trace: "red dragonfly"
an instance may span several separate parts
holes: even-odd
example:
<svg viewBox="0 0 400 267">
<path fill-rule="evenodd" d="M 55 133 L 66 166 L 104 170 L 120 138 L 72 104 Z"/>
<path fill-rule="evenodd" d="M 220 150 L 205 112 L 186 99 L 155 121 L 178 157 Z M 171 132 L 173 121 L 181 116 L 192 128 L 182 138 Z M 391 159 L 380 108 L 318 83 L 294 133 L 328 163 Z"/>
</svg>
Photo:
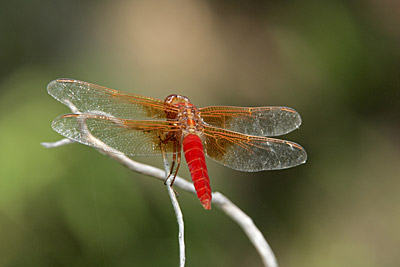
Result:
<svg viewBox="0 0 400 267">
<path fill-rule="evenodd" d="M 199 200 L 205 209 L 211 209 L 211 189 L 204 155 L 223 165 L 239 171 L 250 172 L 283 169 L 305 163 L 307 155 L 304 149 L 298 144 L 288 141 L 266 137 L 283 135 L 297 129 L 301 123 L 300 115 L 293 109 L 286 107 L 249 107 L 215 106 L 199 108 L 190 103 L 189 99 L 180 95 L 172 94 L 163 101 L 157 99 L 119 91 L 81 81 L 70 79 L 58 79 L 51 82 L 47 88 L 49 94 L 62 103 L 69 106 L 74 105 L 80 112 L 76 114 L 65 114 L 55 119 L 52 124 L 53 129 L 62 135 L 78 142 L 105 150 L 115 149 L 129 156 L 162 156 L 162 150 L 172 154 L 172 161 L 170 175 L 176 176 L 181 162 L 181 150 L 183 150 Z M 92 143 L 86 137 L 90 134 L 101 140 L 108 148 Z M 84 121 L 87 127 L 81 126 Z"/>
</svg>

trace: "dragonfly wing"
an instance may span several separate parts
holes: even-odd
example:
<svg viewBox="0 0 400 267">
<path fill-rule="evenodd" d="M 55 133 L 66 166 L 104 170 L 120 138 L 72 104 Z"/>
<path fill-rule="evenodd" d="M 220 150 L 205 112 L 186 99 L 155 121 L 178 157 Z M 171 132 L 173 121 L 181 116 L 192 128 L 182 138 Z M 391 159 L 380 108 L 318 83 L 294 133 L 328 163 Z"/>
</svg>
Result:
<svg viewBox="0 0 400 267">
<path fill-rule="evenodd" d="M 306 152 L 300 145 L 288 141 L 271 138 L 246 135 L 235 132 L 212 127 L 205 127 L 204 131 L 205 141 L 205 147 L 206 155 L 217 162 L 223 165 L 239 171 L 254 172 L 265 170 L 275 170 L 293 167 L 306 162 L 307 156 Z"/>
<path fill-rule="evenodd" d="M 208 107 L 202 108 L 200 110 L 204 122 L 212 126 L 221 128 L 250 135 L 263 136 L 279 136 L 290 132 L 298 128 L 301 124 L 301 118 L 298 112 L 293 109 L 286 107 L 242 107 L 220 106 L 212 106 Z"/>
<path fill-rule="evenodd" d="M 169 112 L 177 112 L 173 107 L 166 107 L 163 101 L 148 97 L 122 92 L 86 82 L 70 79 L 58 79 L 49 83 L 47 87 L 48 93 L 62 103 L 68 106 L 72 105 L 76 107 L 80 113 L 87 113 L 117 117 L 128 119 L 139 119 L 146 120 L 148 119 L 161 120 L 166 118 L 165 112 L 167 108 Z"/>
<path fill-rule="evenodd" d="M 55 119 L 52 124 L 53 129 L 62 135 L 68 138 L 87 145 L 102 149 L 107 151 L 116 152 L 115 149 L 127 155 L 134 156 L 150 156 L 161 155 L 160 144 L 161 140 L 160 137 L 166 132 L 177 131 L 177 129 L 171 122 L 163 121 L 151 121 L 153 120 L 142 121 L 116 118 L 91 114 L 66 114 Z M 165 146 L 166 152 L 173 152 L 173 142 L 168 142 Z M 102 142 L 98 142 L 91 137 L 91 135 Z"/>
</svg>

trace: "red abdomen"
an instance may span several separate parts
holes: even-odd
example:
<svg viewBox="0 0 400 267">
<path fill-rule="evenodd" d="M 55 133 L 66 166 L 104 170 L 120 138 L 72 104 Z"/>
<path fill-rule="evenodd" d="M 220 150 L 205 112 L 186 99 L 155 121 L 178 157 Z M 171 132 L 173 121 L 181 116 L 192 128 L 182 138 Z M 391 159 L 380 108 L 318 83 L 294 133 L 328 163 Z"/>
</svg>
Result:
<svg viewBox="0 0 400 267">
<path fill-rule="evenodd" d="M 183 139 L 183 149 L 185 156 L 198 197 L 200 201 L 204 208 L 208 210 L 211 209 L 211 191 L 207 168 L 206 166 L 203 146 L 200 137 L 194 134 L 187 134 Z"/>
</svg>

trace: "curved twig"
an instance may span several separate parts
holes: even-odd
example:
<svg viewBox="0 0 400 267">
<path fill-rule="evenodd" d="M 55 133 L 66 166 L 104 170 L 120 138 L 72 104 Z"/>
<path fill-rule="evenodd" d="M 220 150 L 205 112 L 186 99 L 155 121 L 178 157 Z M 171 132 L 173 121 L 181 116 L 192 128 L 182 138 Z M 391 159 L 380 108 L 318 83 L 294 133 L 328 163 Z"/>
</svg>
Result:
<svg viewBox="0 0 400 267">
<path fill-rule="evenodd" d="M 184 230 L 184 224 L 183 215 L 181 210 L 175 193 L 171 185 L 171 179 L 168 178 L 169 174 L 169 166 L 165 151 L 162 151 L 163 160 L 165 172 L 165 181 L 168 193 L 170 197 L 172 205 L 174 209 L 178 224 L 178 230 L 179 228 L 178 237 L 179 247 L 180 263 L 179 267 L 184 267 L 186 258 L 185 255 L 185 251 Z"/>
<path fill-rule="evenodd" d="M 276 267 L 278 266 L 276 258 L 272 250 L 261 232 L 254 223 L 251 218 L 220 192 L 213 192 L 212 203 L 219 208 L 242 228 L 258 252 L 264 265 L 270 267 Z M 131 170 L 136 172 L 162 180 L 165 180 L 165 171 L 158 168 L 137 162 L 123 154 L 116 152 L 117 153 L 99 150 L 100 152 L 117 161 Z M 193 184 L 177 175 L 174 182 L 174 186 L 196 195 L 196 194 Z M 40 143 L 47 148 L 54 148 L 68 143 L 72 143 L 75 141 L 68 142 L 66 137 L 63 142 L 45 143 Z"/>
<path fill-rule="evenodd" d="M 261 232 L 256 226 L 251 218 L 222 194 L 218 192 L 213 192 L 212 203 L 223 211 L 242 228 L 258 252 L 264 265 L 268 267 L 278 267 L 276 258 L 272 250 Z M 87 137 L 95 147 L 104 147 L 106 150 L 95 148 L 100 152 L 117 161 L 131 170 L 140 173 L 163 180 L 167 177 L 169 169 L 165 154 L 163 154 L 165 171 L 151 166 L 134 161 L 121 152 L 115 149 L 109 147 L 104 143 L 89 133 Z M 167 189 L 171 199 L 172 204 L 174 208 L 179 227 L 179 235 L 178 233 L 180 256 L 180 266 L 185 266 L 185 260 L 184 229 L 183 216 L 180 207 L 169 181 L 171 179 L 167 179 Z M 193 184 L 178 176 L 175 177 L 174 184 L 175 186 L 197 195 Z M 45 142 L 41 143 L 44 147 L 49 148 L 57 147 L 75 142 L 67 138 L 54 142 Z M 73 113 L 80 113 L 72 103 L 68 104 Z M 85 128 L 86 126 L 83 122 L 81 127 Z M 90 133 L 88 130 L 84 132 Z"/>
</svg>

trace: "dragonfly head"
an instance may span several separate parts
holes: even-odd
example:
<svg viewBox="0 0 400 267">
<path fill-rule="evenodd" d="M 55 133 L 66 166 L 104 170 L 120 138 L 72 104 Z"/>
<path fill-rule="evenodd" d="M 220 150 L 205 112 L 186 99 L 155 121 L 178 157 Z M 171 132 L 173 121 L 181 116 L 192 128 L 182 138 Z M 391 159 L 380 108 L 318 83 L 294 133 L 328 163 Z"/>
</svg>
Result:
<svg viewBox="0 0 400 267">
<path fill-rule="evenodd" d="M 188 98 L 184 96 L 175 94 L 170 94 L 172 95 L 167 96 L 164 101 L 165 111 L 168 119 L 177 119 L 179 115 L 180 114 L 189 107 L 193 106 Z"/>
<path fill-rule="evenodd" d="M 164 103 L 173 105 L 182 104 L 190 103 L 190 101 L 187 97 L 180 95 L 175 94 L 171 94 L 165 98 Z"/>
</svg>

